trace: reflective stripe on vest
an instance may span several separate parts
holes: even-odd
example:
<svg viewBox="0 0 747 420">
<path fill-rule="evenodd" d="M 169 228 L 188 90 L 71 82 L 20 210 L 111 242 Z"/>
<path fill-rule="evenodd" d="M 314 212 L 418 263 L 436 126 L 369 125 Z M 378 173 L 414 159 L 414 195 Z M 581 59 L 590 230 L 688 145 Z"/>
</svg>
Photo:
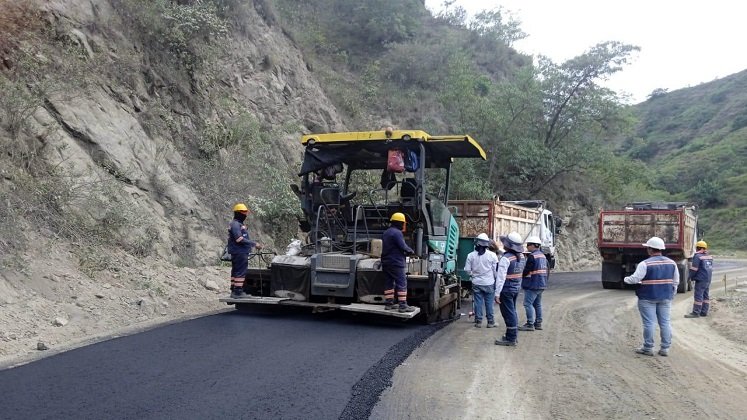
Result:
<svg viewBox="0 0 747 420">
<path fill-rule="evenodd" d="M 525 277 L 522 283 L 522 288 L 527 289 L 532 289 L 534 290 L 546 288 L 547 283 L 548 265 L 546 257 L 542 251 L 536 248 L 531 254 L 534 259 L 534 265 L 533 270 L 529 272 L 527 277 Z"/>
<path fill-rule="evenodd" d="M 502 291 L 507 292 L 518 292 L 520 288 L 522 275 L 526 262 L 526 260 L 523 254 L 516 255 L 512 253 L 506 253 L 510 255 L 504 255 L 509 261 L 506 278 Z"/>
<path fill-rule="evenodd" d="M 693 270 L 692 279 L 696 281 L 705 281 L 710 282 L 712 277 L 712 264 L 713 266 L 712 256 L 707 253 L 707 251 L 699 251 L 694 254 L 693 259 L 693 267 L 690 269 Z"/>
<path fill-rule="evenodd" d="M 674 272 L 678 269 L 676 263 L 672 260 L 663 256 L 654 256 L 645 260 L 647 268 L 646 274 L 641 282 L 641 286 L 637 289 L 637 295 L 640 299 L 649 300 L 671 300 L 673 297 L 673 280 Z"/>
</svg>

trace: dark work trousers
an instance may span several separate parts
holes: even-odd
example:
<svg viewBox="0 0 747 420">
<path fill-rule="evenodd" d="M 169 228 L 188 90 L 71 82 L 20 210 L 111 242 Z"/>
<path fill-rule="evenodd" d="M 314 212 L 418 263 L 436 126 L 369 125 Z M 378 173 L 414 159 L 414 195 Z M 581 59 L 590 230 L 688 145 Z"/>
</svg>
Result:
<svg viewBox="0 0 747 420">
<path fill-rule="evenodd" d="M 502 291 L 499 296 L 500 302 L 499 308 L 506 325 L 506 331 L 505 336 L 507 341 L 517 341 L 518 327 L 518 318 L 516 310 L 516 304 L 518 293 L 517 291 L 507 292 Z"/>
<path fill-rule="evenodd" d="M 248 254 L 241 253 L 239 254 L 231 254 L 231 274 L 232 288 L 237 288 L 242 289 L 244 285 L 244 282 L 248 266 Z"/>
<path fill-rule="evenodd" d="M 694 297 L 693 312 L 702 316 L 707 316 L 709 309 L 709 293 L 710 281 L 695 281 L 694 293 Z"/>
<path fill-rule="evenodd" d="M 382 265 L 382 270 L 385 275 L 385 295 L 388 297 L 392 290 L 396 291 L 397 300 L 401 303 L 406 303 L 407 299 L 407 281 L 404 267 L 399 267 L 386 265 Z"/>
</svg>

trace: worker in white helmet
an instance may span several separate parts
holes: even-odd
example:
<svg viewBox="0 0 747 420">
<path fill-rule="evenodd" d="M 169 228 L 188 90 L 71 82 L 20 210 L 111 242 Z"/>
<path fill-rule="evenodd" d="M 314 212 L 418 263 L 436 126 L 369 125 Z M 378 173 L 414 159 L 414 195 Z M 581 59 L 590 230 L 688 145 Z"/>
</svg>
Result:
<svg viewBox="0 0 747 420">
<path fill-rule="evenodd" d="M 496 254 L 492 251 L 488 249 L 491 241 L 485 233 L 480 233 L 475 240 L 474 250 L 467 256 L 464 268 L 465 272 L 469 273 L 472 284 L 472 289 L 475 318 L 474 326 L 480 329 L 482 325 L 483 312 L 487 320 L 487 328 L 495 328 L 494 309 L 493 297 L 495 293 L 496 273 L 496 268 L 499 260 Z"/>
<path fill-rule="evenodd" d="M 542 295 L 547 286 L 548 273 L 549 271 L 547 258 L 541 250 L 541 239 L 537 236 L 529 236 L 526 241 L 526 247 L 529 252 L 524 270 L 523 269 L 522 287 L 524 294 L 524 305 L 526 316 L 526 323 L 518 328 L 519 331 L 529 331 L 542 330 L 542 322 L 543 318 L 542 309 Z"/>
<path fill-rule="evenodd" d="M 506 326 L 506 331 L 504 335 L 495 341 L 495 345 L 506 346 L 516 346 L 518 341 L 518 317 L 516 311 L 516 301 L 521 285 L 522 276 L 526 261 L 523 253 L 522 236 L 517 232 L 512 232 L 505 236 L 499 237 L 504 249 L 504 253 L 499 261 L 497 267 L 495 295 L 495 302 L 499 304 L 500 310 Z"/>
<path fill-rule="evenodd" d="M 639 354 L 653 356 L 655 322 L 659 324 L 661 341 L 658 354 L 662 356 L 668 356 L 671 345 L 672 334 L 670 322 L 671 303 L 679 282 L 679 271 L 675 262 L 662 254 L 666 248 L 665 243 L 661 238 L 653 236 L 642 246 L 646 247 L 649 258 L 639 263 L 634 273 L 624 278 L 624 283 L 640 285 L 636 292 L 638 299 L 638 308 L 642 319 L 643 329 L 643 346 L 634 351 Z"/>
</svg>

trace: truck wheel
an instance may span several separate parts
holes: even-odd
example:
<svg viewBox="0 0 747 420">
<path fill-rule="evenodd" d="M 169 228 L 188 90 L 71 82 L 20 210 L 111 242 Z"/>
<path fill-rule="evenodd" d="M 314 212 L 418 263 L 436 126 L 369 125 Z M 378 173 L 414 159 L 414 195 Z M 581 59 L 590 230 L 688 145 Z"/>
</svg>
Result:
<svg viewBox="0 0 747 420">
<path fill-rule="evenodd" d="M 691 289 L 688 283 L 687 276 L 688 274 L 686 265 L 683 261 L 677 264 L 678 272 L 679 270 L 680 281 L 677 288 L 677 293 L 684 293 Z"/>
<path fill-rule="evenodd" d="M 606 289 L 619 289 L 621 288 L 621 284 L 617 282 L 609 282 L 603 281 L 602 284 L 603 288 Z"/>
</svg>

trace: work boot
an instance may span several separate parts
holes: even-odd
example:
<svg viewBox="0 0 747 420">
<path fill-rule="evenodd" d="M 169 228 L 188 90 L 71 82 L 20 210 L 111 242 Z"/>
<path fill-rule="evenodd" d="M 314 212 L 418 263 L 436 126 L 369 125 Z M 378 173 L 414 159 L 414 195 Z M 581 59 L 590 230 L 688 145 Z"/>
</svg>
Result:
<svg viewBox="0 0 747 420">
<path fill-rule="evenodd" d="M 482 326 L 481 322 L 475 322 L 474 325 L 475 328 L 481 328 Z"/>
<path fill-rule="evenodd" d="M 406 305 L 401 305 L 401 303 L 397 311 L 400 313 L 408 313 L 413 312 L 417 309 L 416 308 L 405 304 Z"/>
<path fill-rule="evenodd" d="M 535 322 L 534 325 L 534 329 L 537 330 L 541 330 L 543 329 L 542 326 L 541 322 Z"/>
<path fill-rule="evenodd" d="M 392 310 L 397 309 L 398 305 L 396 304 L 392 301 L 386 301 L 385 306 L 385 310 Z"/>
<path fill-rule="evenodd" d="M 662 356 L 667 357 L 669 354 L 669 349 L 660 349 L 658 352 L 659 355 Z"/>
<path fill-rule="evenodd" d="M 534 331 L 535 329 L 534 325 L 530 323 L 527 322 L 527 323 L 523 325 L 518 327 L 518 330 L 521 331 Z"/>
<path fill-rule="evenodd" d="M 503 336 L 499 339 L 495 340 L 495 345 L 504 346 L 516 346 L 517 342 L 518 341 L 510 341 L 504 336 Z"/>
<path fill-rule="evenodd" d="M 243 288 L 233 287 L 231 293 L 230 298 L 235 299 L 245 298 L 249 296 L 244 292 Z"/>
<path fill-rule="evenodd" d="M 490 322 L 488 323 L 486 328 L 496 328 L 496 324 L 492 322 Z"/>
<path fill-rule="evenodd" d="M 654 355 L 652 349 L 644 348 L 643 347 L 641 348 L 635 349 L 635 353 L 643 355 L 652 356 Z"/>
<path fill-rule="evenodd" d="M 683 317 L 688 318 L 696 318 L 700 317 L 700 314 L 693 312 L 687 314 Z"/>
<path fill-rule="evenodd" d="M 708 316 L 707 313 L 702 313 L 698 316 L 702 317 L 706 317 Z"/>
</svg>

